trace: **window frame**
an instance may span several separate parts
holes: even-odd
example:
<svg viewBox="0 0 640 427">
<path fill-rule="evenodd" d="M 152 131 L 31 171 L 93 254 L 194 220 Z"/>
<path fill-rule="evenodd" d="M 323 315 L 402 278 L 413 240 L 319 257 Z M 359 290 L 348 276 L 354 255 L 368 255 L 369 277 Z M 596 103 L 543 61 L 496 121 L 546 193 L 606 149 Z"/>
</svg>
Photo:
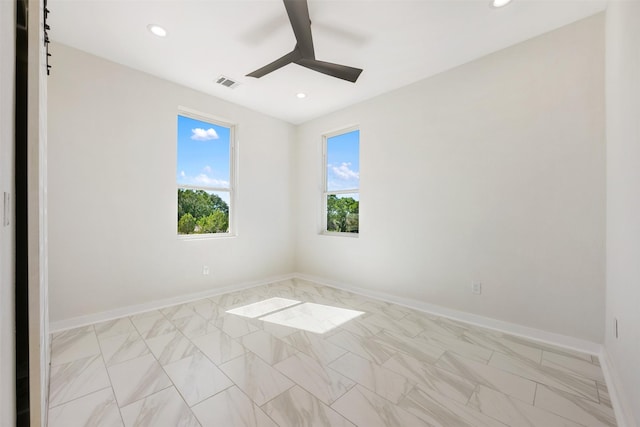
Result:
<svg viewBox="0 0 640 427">
<path fill-rule="evenodd" d="M 352 194 L 358 194 L 358 201 L 360 201 L 360 181 L 358 181 L 358 189 L 351 189 L 328 191 L 328 162 L 327 143 L 330 138 L 355 131 L 360 131 L 361 136 L 361 130 L 359 125 L 352 125 L 322 134 L 322 196 L 321 204 L 322 208 L 321 217 L 321 225 L 320 234 L 327 236 L 336 236 L 358 238 L 360 226 L 358 219 L 358 232 L 351 232 L 329 231 L 327 228 L 327 199 L 329 195 Z M 358 160 L 360 157 L 360 137 L 358 140 Z"/>
<path fill-rule="evenodd" d="M 229 215 L 228 217 L 229 225 L 227 233 L 204 233 L 182 234 L 178 232 L 177 221 L 175 231 L 179 240 L 191 240 L 214 239 L 234 237 L 238 236 L 238 230 L 236 218 L 237 184 L 237 167 L 238 125 L 228 120 L 185 107 L 179 106 L 176 117 L 176 126 L 174 135 L 176 135 L 176 157 L 175 166 L 176 168 L 174 176 L 177 176 L 178 170 L 178 163 L 177 159 L 178 151 L 178 144 L 177 137 L 178 133 L 177 122 L 178 115 L 215 125 L 225 127 L 229 129 L 229 188 L 204 186 L 184 185 L 179 184 L 176 179 L 175 199 L 176 219 L 178 206 L 177 199 L 177 191 L 180 189 L 203 190 L 209 192 L 229 192 Z"/>
</svg>

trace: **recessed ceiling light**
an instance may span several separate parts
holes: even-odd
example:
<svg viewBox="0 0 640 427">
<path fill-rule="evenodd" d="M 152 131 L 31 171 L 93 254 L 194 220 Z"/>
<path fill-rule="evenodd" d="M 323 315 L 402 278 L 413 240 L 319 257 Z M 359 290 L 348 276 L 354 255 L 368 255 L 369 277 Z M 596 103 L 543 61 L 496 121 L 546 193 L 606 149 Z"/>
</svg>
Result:
<svg viewBox="0 0 640 427">
<path fill-rule="evenodd" d="M 167 31 L 162 27 L 158 25 L 154 24 L 150 24 L 146 27 L 151 33 L 159 37 L 164 37 L 167 35 Z"/>
<path fill-rule="evenodd" d="M 301 92 L 296 94 L 297 98 L 301 99 L 306 97 L 307 95 L 304 93 Z"/>
<path fill-rule="evenodd" d="M 495 8 L 500 8 L 505 6 L 509 4 L 512 0 L 492 0 L 492 1 L 491 5 Z"/>
</svg>

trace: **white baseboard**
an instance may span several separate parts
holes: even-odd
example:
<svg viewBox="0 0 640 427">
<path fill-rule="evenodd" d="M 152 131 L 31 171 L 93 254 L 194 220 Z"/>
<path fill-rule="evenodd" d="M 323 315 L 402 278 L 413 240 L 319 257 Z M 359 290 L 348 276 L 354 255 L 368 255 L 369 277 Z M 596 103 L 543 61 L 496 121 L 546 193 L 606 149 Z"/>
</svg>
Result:
<svg viewBox="0 0 640 427">
<path fill-rule="evenodd" d="M 633 413 L 631 411 L 631 407 L 629 403 L 621 389 L 621 383 L 614 365 L 604 345 L 599 356 L 609 395 L 616 417 L 617 427 L 639 427 L 640 425 L 634 419 Z"/>
<path fill-rule="evenodd" d="M 544 343 L 593 355 L 601 355 L 602 345 L 594 342 L 525 326 L 479 315 L 469 313 L 419 301 L 377 291 L 360 288 L 343 283 L 311 275 L 299 273 L 293 274 L 297 278 L 340 289 L 364 296 L 390 302 L 410 308 L 444 317 L 485 328 L 498 331 Z"/>
<path fill-rule="evenodd" d="M 364 296 L 390 302 L 410 308 L 478 326 L 569 349 L 598 356 L 603 355 L 603 349 L 601 345 L 593 342 L 487 317 L 473 314 L 419 301 L 413 300 L 382 292 L 365 289 L 321 277 L 300 273 L 293 273 L 254 281 L 250 281 L 194 293 L 122 307 L 117 309 L 56 321 L 50 323 L 50 333 L 58 332 L 69 329 L 167 307 L 217 295 L 251 288 L 275 282 L 297 278 L 348 291 Z"/>
<path fill-rule="evenodd" d="M 97 313 L 51 322 L 49 326 L 50 333 L 53 333 L 101 322 L 137 314 L 148 311 L 160 309 L 226 293 L 247 289 L 267 284 L 291 279 L 295 277 L 294 273 L 285 275 L 275 276 L 259 280 L 243 282 L 231 285 L 208 290 L 164 299 L 151 301 L 146 303 L 132 305 Z"/>
</svg>

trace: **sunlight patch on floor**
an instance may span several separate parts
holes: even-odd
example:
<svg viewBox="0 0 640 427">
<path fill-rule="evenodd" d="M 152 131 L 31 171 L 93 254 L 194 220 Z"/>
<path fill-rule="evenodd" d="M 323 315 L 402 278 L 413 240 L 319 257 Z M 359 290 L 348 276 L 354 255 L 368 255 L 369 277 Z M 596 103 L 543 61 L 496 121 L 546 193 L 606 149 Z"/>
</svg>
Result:
<svg viewBox="0 0 640 427">
<path fill-rule="evenodd" d="M 250 318 L 254 318 L 262 316 L 284 308 L 292 306 L 300 303 L 300 301 L 277 297 L 272 298 L 229 310 L 226 311 L 226 313 L 234 314 Z"/>
</svg>

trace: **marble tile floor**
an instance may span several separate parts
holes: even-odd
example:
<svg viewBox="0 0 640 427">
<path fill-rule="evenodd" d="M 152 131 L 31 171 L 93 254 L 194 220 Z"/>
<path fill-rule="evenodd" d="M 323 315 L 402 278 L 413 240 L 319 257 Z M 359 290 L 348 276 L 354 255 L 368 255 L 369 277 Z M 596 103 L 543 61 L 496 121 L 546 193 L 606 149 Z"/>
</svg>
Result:
<svg viewBox="0 0 640 427">
<path fill-rule="evenodd" d="M 393 427 L 433 426 L 454 427 L 555 426 L 592 427 L 616 425 L 603 374 L 596 357 L 473 326 L 301 280 L 293 279 L 53 334 L 49 402 L 49 427 L 99 426 L 206 427 L 326 426 Z"/>
</svg>

